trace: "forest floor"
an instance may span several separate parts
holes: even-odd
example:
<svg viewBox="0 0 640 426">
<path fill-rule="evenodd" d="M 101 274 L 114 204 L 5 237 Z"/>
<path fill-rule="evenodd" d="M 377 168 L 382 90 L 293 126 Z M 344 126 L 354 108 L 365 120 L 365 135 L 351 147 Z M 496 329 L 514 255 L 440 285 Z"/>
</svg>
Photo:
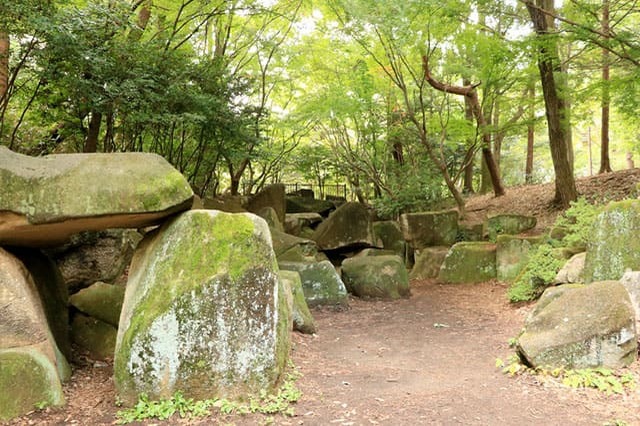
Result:
<svg viewBox="0 0 640 426">
<path fill-rule="evenodd" d="M 567 388 L 556 379 L 527 374 L 511 377 L 496 367 L 496 358 L 505 360 L 513 353 L 508 341 L 517 335 L 532 304 L 511 305 L 506 298 L 506 285 L 495 281 L 470 285 L 444 285 L 434 281 L 412 281 L 410 298 L 396 301 L 369 301 L 351 298 L 349 309 L 339 311 L 324 309 L 313 311 L 319 332 L 311 336 L 294 333 L 292 356 L 296 369 L 302 374 L 295 385 L 304 393 L 294 407 L 294 417 L 256 415 L 214 416 L 197 420 L 172 419 L 137 424 L 327 425 L 560 425 L 640 425 L 640 387 L 623 394 L 607 395 L 596 390 Z M 78 354 L 74 360 L 72 378 L 64 387 L 67 404 L 65 408 L 41 410 L 7 423 L 11 425 L 100 425 L 115 424 L 117 410 L 111 362 L 94 361 Z M 469 220 L 477 220 L 487 214 L 502 212 L 526 213 L 538 216 L 540 229 L 552 223 L 559 211 L 549 205 L 553 196 L 553 185 L 510 188 L 506 197 L 477 196 L 468 201 Z M 579 191 L 589 199 L 611 200 L 623 198 L 640 179 L 640 170 L 635 169 L 578 181 Z M 628 369 L 640 386 L 640 361 Z"/>
</svg>

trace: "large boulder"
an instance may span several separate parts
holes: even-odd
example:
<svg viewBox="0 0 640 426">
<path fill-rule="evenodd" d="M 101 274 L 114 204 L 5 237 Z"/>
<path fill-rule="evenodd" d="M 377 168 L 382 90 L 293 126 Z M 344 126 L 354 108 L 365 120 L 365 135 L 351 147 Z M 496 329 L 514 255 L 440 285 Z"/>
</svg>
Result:
<svg viewBox="0 0 640 426">
<path fill-rule="evenodd" d="M 295 271 L 299 273 L 306 302 L 309 307 L 313 307 L 321 305 L 336 306 L 344 306 L 348 304 L 348 296 L 346 288 L 343 282 L 330 261 L 327 260 L 315 263 L 293 262 L 279 262 L 279 266 L 281 270 Z"/>
<path fill-rule="evenodd" d="M 305 334 L 314 334 L 316 331 L 316 327 L 314 319 L 309 309 L 305 299 L 300 276 L 298 272 L 292 271 L 280 270 L 279 275 L 281 280 L 286 283 L 291 290 L 292 298 L 292 315 L 293 329 Z"/>
<path fill-rule="evenodd" d="M 385 249 L 390 250 L 399 256 L 404 259 L 406 254 L 406 245 L 399 223 L 395 221 L 377 221 L 373 223 L 374 233 L 376 237 L 376 245 Z"/>
<path fill-rule="evenodd" d="M 47 322 L 55 340 L 57 346 L 68 360 L 71 355 L 71 348 L 69 335 L 68 290 L 62 276 L 55 263 L 42 250 L 23 247 L 11 247 L 6 250 L 17 258 L 24 266 L 29 273 L 35 285 L 46 316 Z"/>
<path fill-rule="evenodd" d="M 415 256 L 415 263 L 410 274 L 410 279 L 427 279 L 436 278 L 439 274 L 440 269 L 449 251 L 449 247 L 443 246 L 438 246 L 434 247 L 428 247 L 418 251 Z"/>
<path fill-rule="evenodd" d="M 134 230 L 128 229 L 111 229 L 103 231 L 87 231 L 71 236 L 69 243 L 47 250 L 47 253 L 51 256 L 58 266 L 70 293 L 74 293 L 99 281 L 113 283 L 120 281 L 124 284 L 125 278 L 123 278 L 124 273 L 131 261 L 135 248 L 143 236 Z"/>
<path fill-rule="evenodd" d="M 347 259 L 342 263 L 342 277 L 346 287 L 350 291 L 356 296 L 364 298 L 373 298 L 396 299 L 409 296 L 409 278 L 402 258 L 395 255 L 387 255 L 385 256 L 360 256 Z"/>
<path fill-rule="evenodd" d="M 599 214 L 594 222 L 590 238 L 587 247 L 587 253 L 585 261 L 584 279 L 586 283 L 605 280 L 619 280 L 627 269 L 640 270 L 640 239 L 637 232 L 640 228 L 640 200 L 635 199 L 611 203 Z"/>
<path fill-rule="evenodd" d="M 503 234 L 512 235 L 516 235 L 526 231 L 532 229 L 536 226 L 537 220 L 535 217 L 515 214 L 497 214 L 487 218 L 486 229 L 490 241 L 496 241 L 497 236 Z"/>
<path fill-rule="evenodd" d="M 617 368 L 629 365 L 636 360 L 637 352 L 637 344 L 634 313 L 629 296 L 623 285 L 616 281 L 605 281 L 583 286 L 573 286 L 562 292 L 552 289 L 546 290 L 555 293 L 550 297 L 542 297 L 540 301 L 542 305 L 527 319 L 523 332 L 518 340 L 518 353 L 529 366 L 536 367 L 565 368 L 589 368 L 600 367 Z"/>
<path fill-rule="evenodd" d="M 266 186 L 261 191 L 249 198 L 245 208 L 250 212 L 258 214 L 265 208 L 270 207 L 276 212 L 278 219 L 281 225 L 284 225 L 286 208 L 285 193 L 285 188 L 284 184 L 279 183 Z"/>
<path fill-rule="evenodd" d="M 288 306 L 279 281 L 276 259 L 272 248 L 269 228 L 264 220 L 252 214 L 234 214 L 205 210 L 192 210 L 181 215 L 145 237 L 139 246 L 131 265 L 117 339 L 114 369 L 116 387 L 119 397 L 127 403 L 134 403 L 141 392 L 153 399 L 168 398 L 180 389 L 187 398 L 208 399 L 219 397 L 235 398 L 272 390 L 280 378 L 286 365 L 290 341 L 290 327 Z"/>
<path fill-rule="evenodd" d="M 65 404 L 60 382 L 71 374 L 65 358 L 59 349 L 48 325 L 47 317 L 40 295 L 32 277 L 21 262 L 14 256 L 0 248 L 0 419 L 8 419 L 31 411 L 36 407 L 56 406 Z"/>
<path fill-rule="evenodd" d="M 496 245 L 491 243 L 481 242 L 461 242 L 452 246 L 445 258 L 439 272 L 438 280 L 449 283 L 472 283 L 481 282 L 496 278 Z"/>
<path fill-rule="evenodd" d="M 458 230 L 458 212 L 454 210 L 446 211 L 414 213 L 409 213 L 401 215 L 400 220 L 400 226 L 406 242 L 413 248 L 419 250 L 431 246 L 449 246 L 455 243 Z"/>
<path fill-rule="evenodd" d="M 323 250 L 350 250 L 376 246 L 376 242 L 370 213 L 366 206 L 360 203 L 353 202 L 349 202 L 342 205 L 317 227 L 312 238 L 317 243 L 319 248 Z"/>
<path fill-rule="evenodd" d="M 503 282 L 509 283 L 513 282 L 527 265 L 531 251 L 538 245 L 544 242 L 544 237 L 538 236 L 526 237 L 511 235 L 497 235 L 496 265 L 497 279 Z"/>
<path fill-rule="evenodd" d="M 158 223 L 168 216 L 191 207 L 193 193 L 186 179 L 159 155 L 145 153 L 73 154 L 52 155 L 36 158 L 18 154 L 0 146 L 0 186 L 2 193 L 0 200 L 0 244 L 30 246 L 52 246 L 65 241 L 73 234 L 81 231 L 114 228 L 138 228 Z"/>
<path fill-rule="evenodd" d="M 91 286 L 80 291 L 72 295 L 69 300 L 70 304 L 80 311 L 89 316 L 98 319 L 111 325 L 117 328 L 125 295 L 125 287 L 123 286 L 109 284 L 102 282 L 96 282 Z"/>
</svg>

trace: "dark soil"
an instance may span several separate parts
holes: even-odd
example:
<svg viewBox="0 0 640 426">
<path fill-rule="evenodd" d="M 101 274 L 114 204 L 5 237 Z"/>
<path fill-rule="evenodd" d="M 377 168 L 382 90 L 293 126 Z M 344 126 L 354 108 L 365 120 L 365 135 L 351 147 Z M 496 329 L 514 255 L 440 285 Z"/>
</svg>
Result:
<svg viewBox="0 0 640 426">
<path fill-rule="evenodd" d="M 564 387 L 557 380 L 529 375 L 510 377 L 494 366 L 497 358 L 506 359 L 513 352 L 507 342 L 519 332 L 531 305 L 512 305 L 507 302 L 505 285 L 495 282 L 470 285 L 443 285 L 433 281 L 413 281 L 411 298 L 395 301 L 370 301 L 351 299 L 349 309 L 341 311 L 326 309 L 314 311 L 319 333 L 311 336 L 294 333 L 292 359 L 302 375 L 297 384 L 304 395 L 295 406 L 295 416 L 219 416 L 189 421 L 175 418 L 165 422 L 153 421 L 144 424 L 230 424 L 243 425 L 266 424 L 293 425 L 410 425 L 423 424 L 448 425 L 575 425 L 634 424 L 640 424 L 640 391 L 633 390 L 624 395 L 607 395 L 594 390 L 580 390 Z M 64 386 L 68 405 L 60 410 L 46 409 L 15 420 L 7 424 L 60 425 L 68 424 L 89 425 L 114 424 L 117 410 L 111 362 L 94 361 L 76 353 L 73 378 Z M 506 197 L 494 198 L 487 196 L 475 197 L 468 202 L 469 220 L 479 220 L 488 214 L 504 212 L 538 215 L 540 229 L 551 224 L 559 211 L 552 206 L 553 188 L 550 184 L 527 187 L 511 188 Z M 580 192 L 589 198 L 622 199 L 640 179 L 639 169 L 579 181 Z M 640 384 L 640 369 L 637 362 L 629 370 Z"/>
</svg>

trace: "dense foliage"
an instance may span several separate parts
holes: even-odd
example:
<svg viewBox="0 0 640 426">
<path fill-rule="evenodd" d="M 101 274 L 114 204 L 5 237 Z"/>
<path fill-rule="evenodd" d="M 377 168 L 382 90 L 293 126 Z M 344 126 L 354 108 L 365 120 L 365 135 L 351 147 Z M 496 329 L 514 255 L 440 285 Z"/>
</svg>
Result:
<svg viewBox="0 0 640 426">
<path fill-rule="evenodd" d="M 548 6 L 549 2 L 478 0 L 450 1 L 416 0 L 397 2 L 363 0 L 312 2 L 305 0 L 98 0 L 17 0 L 0 4 L 0 144 L 33 155 L 61 152 L 151 151 L 162 155 L 186 175 L 196 191 L 203 196 L 254 191 L 271 182 L 347 183 L 352 197 L 374 204 L 386 216 L 423 208 L 451 196 L 464 211 L 463 193 L 495 189 L 496 177 L 508 185 L 553 179 L 537 55 L 553 43 L 559 54 L 558 66 L 563 72 L 563 97 L 570 94 L 573 172 L 578 175 L 592 173 L 607 154 L 614 168 L 626 167 L 626 157 L 640 152 L 635 141 L 640 45 L 637 2 L 577 0 L 547 11 L 547 16 L 557 16 L 551 38 L 535 37 L 528 11 Z M 595 120 L 606 103 L 611 118 L 607 125 Z M 491 177 L 489 163 L 494 161 L 499 174 Z M 611 134 L 611 145 L 599 145 Z"/>
</svg>

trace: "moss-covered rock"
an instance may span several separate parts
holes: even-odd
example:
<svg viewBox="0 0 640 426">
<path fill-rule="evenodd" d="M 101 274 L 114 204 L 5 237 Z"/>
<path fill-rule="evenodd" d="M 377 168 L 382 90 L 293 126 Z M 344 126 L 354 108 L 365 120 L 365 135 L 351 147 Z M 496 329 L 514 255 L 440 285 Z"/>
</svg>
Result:
<svg viewBox="0 0 640 426">
<path fill-rule="evenodd" d="M 402 258 L 395 255 L 385 256 L 362 256 L 346 259 L 342 265 L 342 275 L 344 283 L 348 290 L 358 297 L 371 298 L 396 299 L 409 296 L 409 281 L 407 272 Z"/>
<path fill-rule="evenodd" d="M 85 314 L 100 320 L 109 324 L 116 328 L 118 327 L 120 315 L 124 299 L 125 291 L 125 287 L 121 286 L 113 285 L 101 282 L 97 282 L 91 286 L 76 293 L 70 297 L 70 304 Z"/>
<path fill-rule="evenodd" d="M 488 236 L 490 241 L 496 241 L 497 236 L 503 234 L 512 235 L 516 235 L 526 231 L 532 229 L 536 226 L 537 220 L 535 217 L 515 214 L 499 214 L 488 217 L 486 223 L 486 233 Z"/>
<path fill-rule="evenodd" d="M 318 253 L 316 242 L 310 239 L 302 238 L 285 233 L 274 228 L 270 228 L 272 239 L 272 243 L 274 251 L 279 262 L 285 261 L 315 262 L 315 257 Z"/>
<path fill-rule="evenodd" d="M 397 255 L 404 259 L 406 254 L 406 243 L 398 222 L 394 221 L 375 221 L 373 223 L 374 233 L 376 237 L 376 245 L 385 249 L 393 251 Z"/>
<path fill-rule="evenodd" d="M 509 283 L 513 282 L 528 263 L 531 250 L 536 246 L 544 242 L 545 238 L 541 236 L 529 237 L 525 237 L 510 235 L 497 235 L 496 265 L 497 279 L 504 282 Z"/>
<path fill-rule="evenodd" d="M 402 214 L 400 220 L 400 225 L 405 241 L 415 249 L 421 249 L 431 246 L 449 246 L 455 243 L 458 230 L 458 213 L 455 209 L 446 211 L 413 213 Z"/>
<path fill-rule="evenodd" d="M 66 380 L 71 375 L 68 363 L 60 350 L 48 325 L 48 318 L 42 300 L 46 294 L 41 296 L 32 276 L 15 256 L 0 248 L 0 418 L 7 418 L 22 414 L 33 409 L 35 404 L 40 404 L 44 407 L 51 405 L 60 405 L 63 401 L 60 389 L 62 380 Z M 25 401 L 9 401 L 22 396 L 24 391 Z M 53 314 L 58 320 L 61 315 Z"/>
<path fill-rule="evenodd" d="M 316 263 L 288 262 L 279 262 L 280 269 L 285 270 L 299 272 L 306 303 L 309 307 L 313 307 L 321 305 L 335 306 L 348 305 L 348 295 L 344 284 L 331 262 L 327 260 Z"/>
<path fill-rule="evenodd" d="M 290 324 L 286 301 L 279 280 L 275 255 L 271 246 L 270 232 L 265 220 L 250 214 L 229 214 L 217 211 L 193 210 L 181 215 L 145 237 L 139 246 L 132 263 L 118 333 L 114 370 L 117 393 L 124 402 L 133 403 L 142 391 L 154 399 L 171 397 L 178 389 L 186 396 L 201 399 L 220 397 L 237 398 L 273 389 L 280 379 L 288 356 Z"/>
<path fill-rule="evenodd" d="M 59 378 L 63 379 L 68 368 L 66 360 L 59 350 L 55 339 L 49 327 L 47 315 L 37 286 L 34 282 L 32 275 L 27 271 L 23 263 L 10 253 L 0 248 L 0 302 L 0 349 L 40 346 L 44 356 L 48 357 L 51 363 L 56 366 L 61 373 Z"/>
<path fill-rule="evenodd" d="M 491 243 L 479 242 L 461 242 L 452 246 L 445 258 L 439 272 L 438 279 L 443 282 L 452 283 L 470 283 L 481 282 L 496 278 L 496 245 Z"/>
<path fill-rule="evenodd" d="M 456 239 L 458 242 L 465 241 L 482 241 L 484 238 L 484 223 L 459 223 L 457 236 Z"/>
<path fill-rule="evenodd" d="M 360 203 L 353 202 L 349 202 L 342 205 L 317 227 L 312 237 L 320 249 L 325 250 L 351 250 L 359 248 L 372 247 L 376 247 L 376 240 L 370 213 L 366 206 Z"/>
<path fill-rule="evenodd" d="M 137 228 L 157 223 L 166 217 L 179 211 L 189 209 L 192 203 L 193 192 L 185 178 L 160 156 L 148 153 L 70 154 L 52 155 L 36 158 L 13 153 L 4 147 L 0 147 L 0 187 L 4 193 L 0 200 L 0 243 L 11 245 L 36 246 L 52 245 L 66 240 L 71 235 L 80 231 L 113 228 Z"/>
<path fill-rule="evenodd" d="M 584 286 L 574 286 L 568 290 L 551 297 L 543 299 L 545 305 L 527 320 L 523 332 L 518 340 L 518 352 L 528 365 L 535 367 L 566 368 L 589 368 L 600 367 L 617 368 L 629 365 L 636 360 L 637 352 L 637 344 L 634 313 L 629 296 L 623 286 L 618 281 L 606 281 Z"/>
<path fill-rule="evenodd" d="M 435 247 L 428 247 L 416 252 L 415 263 L 410 274 L 410 279 L 427 279 L 436 278 L 438 275 L 445 258 L 449 251 L 449 247 L 443 246 L 437 246 Z"/>
<path fill-rule="evenodd" d="M 89 352 L 93 358 L 100 359 L 104 359 L 113 358 L 115 352 L 117 333 L 117 327 L 111 324 L 89 316 L 78 313 L 74 316 L 71 327 L 71 335 L 74 343 L 83 349 Z"/>
<path fill-rule="evenodd" d="M 316 333 L 316 327 L 315 322 L 306 302 L 299 273 L 294 271 L 281 270 L 279 274 L 282 281 L 286 282 L 290 289 L 293 297 L 292 304 L 292 313 L 293 329 L 305 334 L 312 334 Z"/>
<path fill-rule="evenodd" d="M 0 420 L 8 420 L 25 414 L 39 408 L 64 405 L 65 401 L 61 385 L 56 368 L 47 356 L 43 355 L 40 348 L 26 346 L 21 348 L 0 349 Z"/>
<path fill-rule="evenodd" d="M 588 243 L 585 264 L 584 278 L 586 283 L 605 280 L 619 280 L 626 269 L 640 270 L 640 239 L 638 235 L 640 228 L 640 200 L 634 199 L 610 203 L 598 216 L 594 222 L 590 239 Z"/>
</svg>

